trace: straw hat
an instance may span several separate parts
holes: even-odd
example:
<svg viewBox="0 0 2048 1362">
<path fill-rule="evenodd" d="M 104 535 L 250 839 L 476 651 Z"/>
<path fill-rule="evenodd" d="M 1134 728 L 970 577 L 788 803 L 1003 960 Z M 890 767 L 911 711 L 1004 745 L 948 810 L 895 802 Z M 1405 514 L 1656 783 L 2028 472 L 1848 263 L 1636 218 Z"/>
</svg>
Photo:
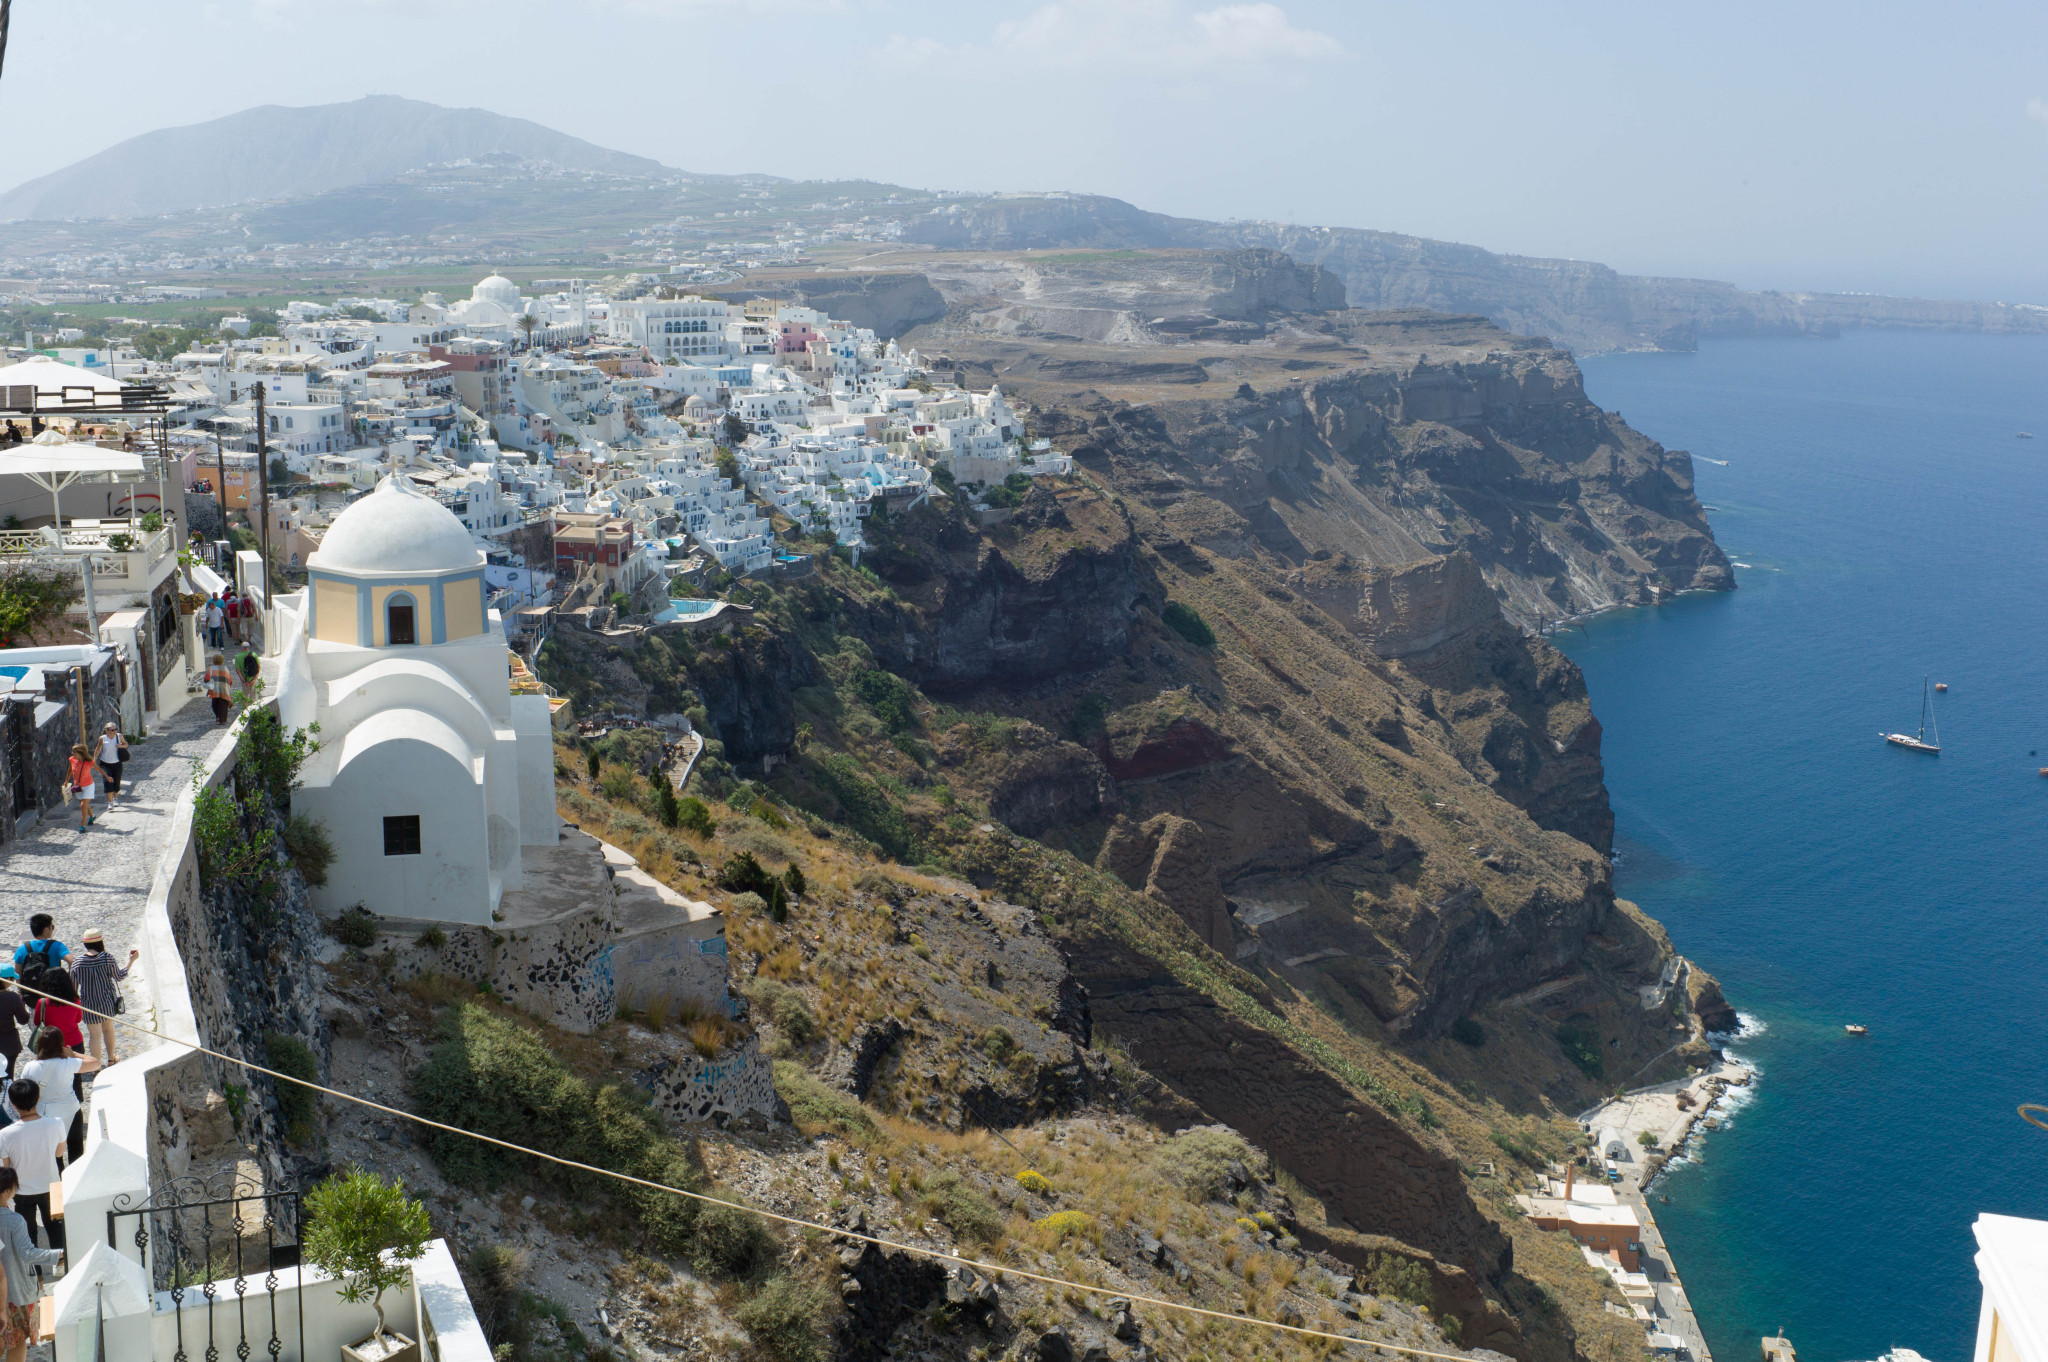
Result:
<svg viewBox="0 0 2048 1362">
<path fill-rule="evenodd" d="M 103 944 L 104 939 L 103 932 L 99 929 L 92 929 L 85 932 L 82 938 L 82 943 L 88 945 Z"/>
</svg>

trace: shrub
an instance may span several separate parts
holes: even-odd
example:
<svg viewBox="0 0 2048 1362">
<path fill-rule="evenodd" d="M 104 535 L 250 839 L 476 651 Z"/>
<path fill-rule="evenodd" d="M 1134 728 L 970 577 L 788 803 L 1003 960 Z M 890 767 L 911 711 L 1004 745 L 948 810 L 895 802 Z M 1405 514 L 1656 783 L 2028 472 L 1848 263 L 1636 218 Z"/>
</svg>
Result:
<svg viewBox="0 0 2048 1362">
<path fill-rule="evenodd" d="M 927 1178 L 924 1188 L 924 1205 L 927 1213 L 954 1231 L 960 1238 L 986 1244 L 995 1241 L 1002 1233 L 1004 1218 L 994 1203 L 955 1172 L 948 1170 Z"/>
<path fill-rule="evenodd" d="M 588 778 L 593 782 L 597 780 L 602 766 L 601 758 L 597 750 L 593 749 L 586 753 L 586 769 Z"/>
<path fill-rule="evenodd" d="M 785 870 L 783 881 L 791 898 L 801 898 L 807 890 L 807 881 L 800 866 L 793 859 Z"/>
<path fill-rule="evenodd" d="M 367 948 L 375 943 L 378 933 L 378 918 L 359 902 L 347 909 L 334 921 L 333 934 L 342 944 L 358 948 Z"/>
<path fill-rule="evenodd" d="M 833 1301 L 821 1285 L 785 1275 L 772 1279 L 734 1312 L 734 1318 L 747 1332 L 755 1350 L 772 1362 L 820 1362 L 830 1354 L 827 1322 Z"/>
<path fill-rule="evenodd" d="M 1073 1234 L 1087 1234 L 1093 1229 L 1093 1220 L 1087 1213 L 1076 1210 L 1063 1210 L 1050 1214 L 1037 1222 L 1040 1228 L 1048 1231 L 1056 1238 L 1064 1238 Z"/>
<path fill-rule="evenodd" d="M 755 1279 L 771 1270 L 779 1254 L 780 1244 L 766 1222 L 750 1211 L 722 1205 L 701 1205 L 689 1251 L 690 1262 L 699 1275 L 745 1280 Z M 715 1194 L 730 1198 L 730 1193 L 720 1191 Z"/>
<path fill-rule="evenodd" d="M 1450 1026 L 1449 1035 L 1454 1041 L 1474 1049 L 1481 1048 L 1485 1042 L 1485 1031 L 1477 1020 L 1470 1017 L 1460 1017 Z"/>
<path fill-rule="evenodd" d="M 437 926 L 431 926 L 421 931 L 414 943 L 423 948 L 438 950 L 446 945 L 448 938 L 446 932 Z"/>
<path fill-rule="evenodd" d="M 305 814 L 293 814 L 287 822 L 284 831 L 284 842 L 289 859 L 310 886 L 324 886 L 327 882 L 327 871 L 336 858 L 336 853 L 323 825 Z"/>
<path fill-rule="evenodd" d="M 846 754 L 834 753 L 811 765 L 815 781 L 838 805 L 846 823 L 897 861 L 908 863 L 916 861 L 915 840 L 909 822 L 881 787 L 863 775 L 858 764 Z"/>
<path fill-rule="evenodd" d="M 312 1138 L 317 1107 L 316 1094 L 310 1089 L 291 1082 L 275 1082 L 277 1104 L 286 1139 L 291 1143 L 304 1144 Z M 281 1074 L 309 1082 L 320 1081 L 317 1060 L 311 1049 L 297 1037 L 278 1032 L 270 1032 L 265 1035 L 266 1065 Z"/>
<path fill-rule="evenodd" d="M 722 862 L 715 877 L 716 887 L 734 893 L 753 893 L 761 898 L 764 905 L 771 901 L 771 891 L 776 882 L 761 865 L 751 851 L 742 850 Z"/>
<path fill-rule="evenodd" d="M 750 891 L 733 896 L 728 900 L 727 908 L 730 913 L 766 913 L 768 909 L 767 901 L 760 895 Z"/>
<path fill-rule="evenodd" d="M 1184 603 L 1170 600 L 1161 612 L 1162 622 L 1189 643 L 1203 649 L 1213 648 L 1216 640 L 1212 630 L 1198 612 Z"/>
<path fill-rule="evenodd" d="M 1025 1190 L 1041 1196 L 1049 1196 L 1053 1192 L 1052 1184 L 1040 1172 L 1028 1169 L 1016 1174 L 1015 1181 Z"/>
<path fill-rule="evenodd" d="M 748 996 L 765 1012 L 781 1034 L 795 1045 L 805 1045 L 816 1039 L 820 1033 L 818 1024 L 801 994 L 771 979 L 755 979 Z"/>
<path fill-rule="evenodd" d="M 1198 1200 L 1211 1200 L 1223 1196 L 1231 1162 L 1236 1162 L 1250 1168 L 1250 1149 L 1242 1139 L 1229 1131 L 1214 1127 L 1196 1127 L 1177 1135 L 1160 1147 L 1154 1157 L 1156 1166 L 1163 1175 L 1182 1186 Z"/>
<path fill-rule="evenodd" d="M 1659 1136 L 1651 1131 L 1646 1130 L 1639 1133 L 1637 1137 L 1637 1144 L 1646 1149 L 1651 1149 L 1657 1147 L 1659 1143 Z"/>
<path fill-rule="evenodd" d="M 915 693 L 907 682 L 889 672 L 865 668 L 854 673 L 848 684 L 856 695 L 869 705 L 892 733 L 901 733 L 916 726 Z"/>
<path fill-rule="evenodd" d="M 673 828 L 678 826 L 681 814 L 680 803 L 670 782 L 664 777 L 659 780 L 654 791 L 657 818 L 664 827 Z"/>
<path fill-rule="evenodd" d="M 464 1282 L 488 1341 L 494 1344 L 505 1342 L 515 1321 L 529 1261 L 524 1250 L 502 1243 L 483 1245 L 468 1255 L 461 1266 Z"/>
<path fill-rule="evenodd" d="M 1433 1306 L 1434 1292 L 1428 1270 L 1418 1261 L 1396 1253 L 1382 1252 L 1368 1255 L 1365 1274 L 1373 1294 L 1393 1298 L 1424 1307 Z"/>
<path fill-rule="evenodd" d="M 710 815 L 708 806 L 698 796 L 683 796 L 677 802 L 676 825 L 705 837 L 715 832 L 717 825 Z"/>
<path fill-rule="evenodd" d="M 878 1130 L 872 1114 L 854 1098 L 817 1080 L 799 1065 L 790 1061 L 777 1061 L 774 1065 L 775 1088 L 790 1109 L 793 1122 L 809 1136 L 829 1129 L 845 1136 L 857 1138 L 872 1137 Z"/>
<path fill-rule="evenodd" d="M 434 1120 L 596 1166 L 687 1189 L 697 1186 L 697 1174 L 680 1149 L 663 1135 L 659 1121 L 636 1088 L 609 1083 L 596 1088 L 572 1074 L 540 1033 L 471 1002 L 458 1002 L 442 1015 L 442 1037 L 428 1062 L 415 1071 L 411 1086 L 416 1110 Z M 687 1250 L 698 1203 L 665 1192 L 628 1186 L 553 1165 L 533 1163 L 530 1171 L 546 1175 L 557 1199 L 609 1200 L 616 1213 L 637 1221 L 656 1251 L 670 1254 Z M 449 1179 L 469 1187 L 494 1188 L 529 1166 L 522 1156 L 447 1133 L 433 1132 L 426 1141 L 430 1152 Z"/>
<path fill-rule="evenodd" d="M 1602 1076 L 1604 1065 L 1598 1046 L 1598 1036 L 1567 1024 L 1558 1026 L 1555 1034 L 1568 1059 L 1589 1077 L 1597 1079 Z"/>
</svg>

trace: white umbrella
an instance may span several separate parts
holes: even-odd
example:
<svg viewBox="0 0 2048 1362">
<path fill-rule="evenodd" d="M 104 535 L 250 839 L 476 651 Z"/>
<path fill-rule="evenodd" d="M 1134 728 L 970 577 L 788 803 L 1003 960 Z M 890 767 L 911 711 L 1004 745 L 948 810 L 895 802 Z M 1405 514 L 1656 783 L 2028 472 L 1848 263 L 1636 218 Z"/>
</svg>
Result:
<svg viewBox="0 0 2048 1362">
<path fill-rule="evenodd" d="M 81 477 L 101 473 L 144 473 L 144 462 L 140 454 L 67 441 L 55 431 L 46 431 L 26 444 L 0 450 L 0 476 L 15 474 L 25 476 L 51 493 L 53 501 L 53 533 L 59 550 L 62 546 L 61 490 Z M 91 558 L 89 553 L 81 561 L 89 633 L 95 645 L 100 641 L 93 587 Z"/>
<path fill-rule="evenodd" d="M 37 355 L 18 363 L 0 368 L 0 388 L 32 387 L 35 393 L 34 407 L 41 409 L 69 407 L 92 409 L 101 407 L 103 398 L 112 395 L 117 399 L 126 386 L 110 376 L 94 373 L 47 356 Z M 25 407 L 31 404 L 10 400 L 10 407 Z"/>
</svg>

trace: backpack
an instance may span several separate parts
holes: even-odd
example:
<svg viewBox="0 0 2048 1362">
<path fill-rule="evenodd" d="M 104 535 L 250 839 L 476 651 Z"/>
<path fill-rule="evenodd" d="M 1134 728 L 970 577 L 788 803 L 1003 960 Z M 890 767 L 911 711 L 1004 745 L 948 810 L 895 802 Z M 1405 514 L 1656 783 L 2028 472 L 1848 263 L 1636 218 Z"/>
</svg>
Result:
<svg viewBox="0 0 2048 1362">
<path fill-rule="evenodd" d="M 54 939 L 46 941 L 31 941 L 25 944 L 26 957 L 18 971 L 18 982 L 24 990 L 40 994 L 47 992 L 46 984 L 49 973 L 59 967 L 50 959 L 50 951 L 57 943 Z"/>
<path fill-rule="evenodd" d="M 243 676 L 248 679 L 253 680 L 260 674 L 260 663 L 253 652 L 243 654 L 240 663 L 240 669 Z"/>
</svg>

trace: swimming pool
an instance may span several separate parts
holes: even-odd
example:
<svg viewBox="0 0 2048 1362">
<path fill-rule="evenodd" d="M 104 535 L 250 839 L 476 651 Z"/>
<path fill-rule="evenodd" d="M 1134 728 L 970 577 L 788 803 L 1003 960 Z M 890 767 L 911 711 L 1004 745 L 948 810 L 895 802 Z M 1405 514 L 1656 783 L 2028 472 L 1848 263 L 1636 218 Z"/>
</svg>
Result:
<svg viewBox="0 0 2048 1362">
<path fill-rule="evenodd" d="M 653 623 L 658 624 L 681 620 L 688 621 L 702 619 L 721 606 L 723 602 L 712 600 L 686 599 L 671 599 L 666 609 L 655 617 Z"/>
</svg>

